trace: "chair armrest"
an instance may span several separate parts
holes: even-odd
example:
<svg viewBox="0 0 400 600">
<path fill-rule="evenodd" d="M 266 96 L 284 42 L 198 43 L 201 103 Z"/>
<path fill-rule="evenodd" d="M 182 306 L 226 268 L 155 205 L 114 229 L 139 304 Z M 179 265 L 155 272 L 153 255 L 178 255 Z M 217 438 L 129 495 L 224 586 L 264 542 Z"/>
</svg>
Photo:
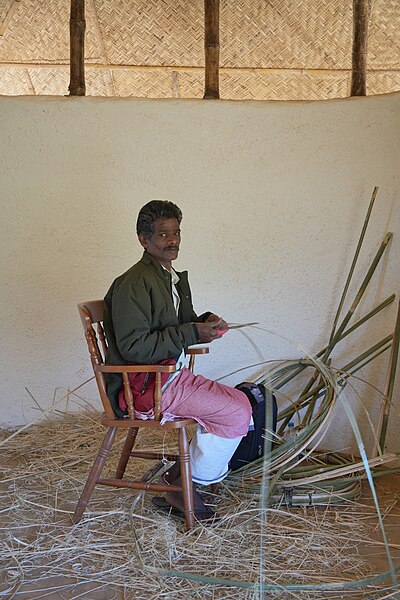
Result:
<svg viewBox="0 0 400 600">
<path fill-rule="evenodd" d="M 108 373 L 146 373 L 150 372 L 163 373 L 172 373 L 176 371 L 176 365 L 111 365 L 106 365 L 100 364 L 93 367 L 95 372 Z"/>
<path fill-rule="evenodd" d="M 194 348 L 192 347 L 185 350 L 186 355 L 193 355 L 208 354 L 209 352 L 209 347 L 196 347 Z"/>
</svg>

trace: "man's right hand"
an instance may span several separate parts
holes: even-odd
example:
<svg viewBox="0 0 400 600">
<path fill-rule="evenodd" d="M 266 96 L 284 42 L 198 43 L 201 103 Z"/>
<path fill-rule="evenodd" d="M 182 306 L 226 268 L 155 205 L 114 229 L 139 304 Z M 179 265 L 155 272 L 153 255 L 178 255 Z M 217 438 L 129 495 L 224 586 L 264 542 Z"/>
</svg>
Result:
<svg viewBox="0 0 400 600">
<path fill-rule="evenodd" d="M 211 342 L 216 339 L 222 337 L 219 331 L 224 322 L 222 318 L 215 321 L 197 322 L 195 324 L 199 333 L 199 342 L 203 343 L 207 343 Z"/>
</svg>

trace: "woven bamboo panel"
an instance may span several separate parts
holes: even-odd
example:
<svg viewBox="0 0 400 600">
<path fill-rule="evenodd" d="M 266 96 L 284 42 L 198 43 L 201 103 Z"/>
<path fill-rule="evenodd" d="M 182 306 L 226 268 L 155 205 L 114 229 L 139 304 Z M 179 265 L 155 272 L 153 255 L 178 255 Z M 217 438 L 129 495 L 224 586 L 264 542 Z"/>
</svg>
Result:
<svg viewBox="0 0 400 600">
<path fill-rule="evenodd" d="M 28 95 L 32 93 L 29 88 L 29 84 L 27 76 L 26 69 L 18 68 L 12 68 L 0 67 L 0 95 Z"/>
<path fill-rule="evenodd" d="M 316 0 L 299 2 L 294 0 L 221 0 L 221 66 L 234 67 L 341 69 L 348 69 L 351 65 L 352 22 L 352 2 L 348 0 Z M 203 0 L 134 0 L 95 0 L 97 11 L 109 61 L 116 64 L 200 66 L 204 63 L 203 50 Z M 398 0 L 373 0 L 370 25 L 370 49 L 369 68 L 386 68 L 400 64 L 400 4 Z"/>
<path fill-rule="evenodd" d="M 1 28 L 11 6 L 12 0 L 0 0 L 0 28 Z"/>
<path fill-rule="evenodd" d="M 400 0 L 373 0 L 369 29 L 368 56 L 368 67 L 372 69 L 400 69 Z"/>
<path fill-rule="evenodd" d="M 203 47 L 203 0 L 95 0 L 97 12 L 109 62 L 115 64 L 162 65 L 200 65 L 204 64 Z"/>
<path fill-rule="evenodd" d="M 68 68 L 29 68 L 29 75 L 36 95 L 68 95 L 69 76 L 69 72 Z"/>
<path fill-rule="evenodd" d="M 29 74 L 36 95 L 69 95 L 68 89 L 70 77 L 69 68 L 29 68 Z M 98 96 L 107 96 L 106 74 L 106 70 L 88 68 L 86 71 L 86 89 L 87 95 Z"/>
<path fill-rule="evenodd" d="M 283 67 L 298 68 L 348 68 L 351 48 L 351 2 L 340 0 L 317 0 L 300 2 L 293 0 L 272 0 L 265 2 L 250 0 L 239 0 L 235 2 L 223 2 L 221 17 L 221 65 L 228 66 L 277 68 Z"/>
<path fill-rule="evenodd" d="M 69 30 L 70 2 L 66 0 L 19 0 L 4 34 L 0 39 L 0 62 L 31 63 L 69 63 Z M 95 16 L 90 10 L 86 10 L 86 59 L 92 62 L 100 62 L 100 51 L 97 40 L 94 34 Z"/>
<path fill-rule="evenodd" d="M 351 61 L 352 24 L 352 0 L 221 0 L 221 67 L 230 67 L 229 71 L 221 71 L 221 97 L 239 99 L 316 99 L 348 96 Z M 88 66 L 86 70 L 88 95 L 158 97 L 202 97 L 204 76 L 203 25 L 203 0 L 86 0 L 86 34 L 85 55 Z M 69 64 L 69 20 L 70 0 L 0 0 L 0 34 L 0 91 L 7 94 L 68 94 L 69 74 L 63 66 Z M 400 57 L 400 0 L 372 0 L 369 34 L 368 74 L 367 93 L 383 93 L 399 89 Z M 29 70 L 11 69 L 10 62 L 30 66 Z M 112 65 L 127 65 L 130 69 L 112 69 Z M 153 65 L 159 69 L 141 69 L 136 67 Z M 95 63 L 105 67 L 91 70 L 90 65 Z M 44 64 L 53 64 L 55 69 L 40 68 Z M 10 80 L 11 73 L 15 74 L 15 87 Z"/>
<path fill-rule="evenodd" d="M 113 76 L 117 95 L 122 96 L 127 96 L 157 98 L 174 97 L 174 86 L 172 73 L 167 71 L 152 70 L 148 71 L 138 70 L 127 70 L 122 69 L 115 70 Z"/>
<path fill-rule="evenodd" d="M 368 78 L 367 83 L 367 93 L 370 95 L 377 94 L 381 94 L 394 92 L 400 90 L 400 72 L 388 72 L 386 73 L 371 73 Z"/>
<path fill-rule="evenodd" d="M 315 74 L 296 72 L 265 73 L 261 74 L 243 71 L 239 73 L 230 72 L 221 74 L 220 87 L 221 97 L 235 99 L 282 100 L 317 100 L 321 98 L 332 98 L 345 97 L 349 95 L 350 75 L 345 72 L 320 74 Z"/>
<path fill-rule="evenodd" d="M 204 92 L 204 71 L 180 71 L 178 74 L 179 96 L 183 98 L 203 98 Z"/>
<path fill-rule="evenodd" d="M 350 73 L 345 71 L 332 73 L 293 72 L 289 71 L 262 72 L 239 70 L 221 72 L 220 85 L 221 98 L 240 100 L 315 100 L 345 97 L 349 95 Z M 202 98 L 204 91 L 204 75 L 201 70 L 176 72 L 157 69 L 152 70 L 132 69 L 117 69 L 112 73 L 115 96 L 124 96 L 158 98 Z M 68 95 L 69 75 L 68 68 L 12 68 L 0 67 L 0 95 Z M 369 73 L 367 81 L 367 94 L 377 94 L 388 93 L 400 90 L 400 72 Z M 86 73 L 86 90 L 88 96 L 109 96 L 109 71 L 105 69 L 95 69 L 87 68 Z"/>
<path fill-rule="evenodd" d="M 243 100 L 248 99 L 271 100 L 314 100 L 324 98 L 348 97 L 350 82 L 350 73 L 346 72 L 326 73 L 275 72 L 257 72 L 240 70 L 221 72 L 220 84 L 221 98 Z M 200 71 L 163 71 L 155 70 L 114 70 L 114 78 L 117 94 L 121 96 L 149 97 L 154 98 L 161 97 L 202 98 L 204 91 L 204 74 Z"/>
</svg>

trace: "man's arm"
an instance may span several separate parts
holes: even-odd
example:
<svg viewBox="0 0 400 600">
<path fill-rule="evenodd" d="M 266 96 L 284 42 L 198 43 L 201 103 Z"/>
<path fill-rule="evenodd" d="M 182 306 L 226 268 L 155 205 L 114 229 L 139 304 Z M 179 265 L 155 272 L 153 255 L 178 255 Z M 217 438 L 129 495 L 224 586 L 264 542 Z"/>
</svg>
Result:
<svg viewBox="0 0 400 600">
<path fill-rule="evenodd" d="M 195 328 L 192 323 L 177 324 L 157 330 L 151 331 L 152 315 L 152 308 L 149 291 L 136 282 L 135 286 L 125 285 L 114 291 L 112 302 L 112 317 L 117 347 L 122 357 L 128 362 L 143 364 L 158 362 L 162 360 L 178 356 L 182 349 L 199 342 Z"/>
</svg>

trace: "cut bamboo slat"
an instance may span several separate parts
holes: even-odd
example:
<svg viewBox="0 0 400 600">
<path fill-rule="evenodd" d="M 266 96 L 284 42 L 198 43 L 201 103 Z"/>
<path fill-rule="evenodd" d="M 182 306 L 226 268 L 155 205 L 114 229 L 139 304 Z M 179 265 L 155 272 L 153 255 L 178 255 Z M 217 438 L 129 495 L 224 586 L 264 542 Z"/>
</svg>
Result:
<svg viewBox="0 0 400 600">
<path fill-rule="evenodd" d="M 400 301 L 399 303 L 395 327 L 393 335 L 393 341 L 392 345 L 386 384 L 385 387 L 385 395 L 381 407 L 378 422 L 379 445 L 382 452 L 384 451 L 389 416 L 392 400 L 397 366 L 399 353 L 400 337 Z M 378 448 L 375 448 L 375 452 L 378 453 Z"/>
</svg>

